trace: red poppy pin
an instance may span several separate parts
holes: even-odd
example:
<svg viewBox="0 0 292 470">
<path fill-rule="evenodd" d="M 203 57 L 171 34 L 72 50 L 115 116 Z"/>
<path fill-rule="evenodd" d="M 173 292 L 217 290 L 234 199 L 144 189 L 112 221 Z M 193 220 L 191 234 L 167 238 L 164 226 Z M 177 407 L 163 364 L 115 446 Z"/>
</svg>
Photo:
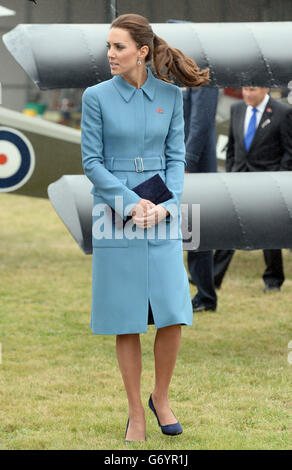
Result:
<svg viewBox="0 0 292 470">
<path fill-rule="evenodd" d="M 163 110 L 161 108 L 157 108 L 157 112 L 161 114 L 163 113 Z"/>
<path fill-rule="evenodd" d="M 269 113 L 273 112 L 272 111 L 272 109 L 270 107 L 265 110 Z"/>
</svg>

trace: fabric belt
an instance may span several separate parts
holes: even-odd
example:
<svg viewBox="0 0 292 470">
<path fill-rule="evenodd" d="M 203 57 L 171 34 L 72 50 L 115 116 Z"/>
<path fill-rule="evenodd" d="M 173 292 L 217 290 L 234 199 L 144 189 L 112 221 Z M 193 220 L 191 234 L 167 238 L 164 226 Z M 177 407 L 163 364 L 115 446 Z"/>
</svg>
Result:
<svg viewBox="0 0 292 470">
<path fill-rule="evenodd" d="M 130 171 L 141 172 L 149 170 L 160 170 L 166 168 L 165 156 L 158 156 L 156 157 L 138 157 L 130 159 L 119 158 L 111 157 L 112 158 L 104 157 L 104 165 L 108 170 L 113 171 Z"/>
</svg>

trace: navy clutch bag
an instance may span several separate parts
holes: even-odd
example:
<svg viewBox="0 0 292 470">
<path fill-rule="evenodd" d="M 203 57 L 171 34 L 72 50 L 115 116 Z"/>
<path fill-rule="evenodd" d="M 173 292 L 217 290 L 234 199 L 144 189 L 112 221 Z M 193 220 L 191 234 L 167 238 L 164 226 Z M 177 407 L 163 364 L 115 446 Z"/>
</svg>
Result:
<svg viewBox="0 0 292 470">
<path fill-rule="evenodd" d="M 168 200 L 172 198 L 173 194 L 169 190 L 167 186 L 162 179 L 159 174 L 157 174 L 142 183 L 131 189 L 142 198 L 149 200 L 155 204 L 159 204 Z"/>
<path fill-rule="evenodd" d="M 171 192 L 158 173 L 152 177 L 146 180 L 135 187 L 131 189 L 142 198 L 149 200 L 155 204 L 159 204 L 168 200 L 172 198 L 173 196 L 172 192 Z M 115 225 L 115 216 L 124 226 L 127 221 L 131 219 L 131 216 L 127 216 L 125 221 L 115 214 L 114 209 L 112 212 L 112 220 Z"/>
</svg>

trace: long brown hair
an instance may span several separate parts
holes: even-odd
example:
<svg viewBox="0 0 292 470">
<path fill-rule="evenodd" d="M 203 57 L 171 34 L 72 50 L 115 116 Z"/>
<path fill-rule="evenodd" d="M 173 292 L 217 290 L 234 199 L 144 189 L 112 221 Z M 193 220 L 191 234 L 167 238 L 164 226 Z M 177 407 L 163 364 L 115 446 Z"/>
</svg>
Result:
<svg viewBox="0 0 292 470">
<path fill-rule="evenodd" d="M 169 46 L 165 40 L 157 36 L 153 31 L 151 26 L 146 18 L 137 14 L 123 14 L 118 17 L 112 22 L 111 27 L 126 29 L 129 33 L 131 37 L 136 43 L 137 47 L 140 48 L 144 45 L 149 46 L 149 51 L 146 57 L 146 62 L 152 61 L 158 78 L 168 82 L 173 82 L 171 75 L 175 76 L 181 83 L 189 87 L 197 87 L 203 84 L 208 84 L 210 81 L 208 68 L 201 70 L 193 59 L 183 54 L 179 49 Z"/>
</svg>

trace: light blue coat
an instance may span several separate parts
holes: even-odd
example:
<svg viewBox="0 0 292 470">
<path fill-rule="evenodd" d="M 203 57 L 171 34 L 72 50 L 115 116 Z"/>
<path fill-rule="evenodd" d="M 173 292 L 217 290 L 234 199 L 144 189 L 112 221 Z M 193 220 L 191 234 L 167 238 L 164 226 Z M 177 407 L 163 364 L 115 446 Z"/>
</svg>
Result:
<svg viewBox="0 0 292 470">
<path fill-rule="evenodd" d="M 93 184 L 92 193 L 94 197 L 93 216 L 92 304 L 91 325 L 94 334 L 122 334 L 147 332 L 148 308 L 150 301 L 156 328 L 180 323 L 192 325 L 193 315 L 187 275 L 184 269 L 179 204 L 183 188 L 185 161 L 183 106 L 181 89 L 154 77 L 151 71 L 147 66 L 148 78 L 139 90 L 128 83 L 119 75 L 85 90 L 82 101 L 82 160 L 84 171 Z M 171 215 L 150 230 L 139 229 L 129 220 L 124 228 L 119 216 L 125 220 L 132 207 L 139 202 L 140 197 L 130 189 L 157 173 L 162 177 L 174 197 L 162 204 Z M 114 208 L 117 214 L 113 225 L 110 207 Z"/>
</svg>

